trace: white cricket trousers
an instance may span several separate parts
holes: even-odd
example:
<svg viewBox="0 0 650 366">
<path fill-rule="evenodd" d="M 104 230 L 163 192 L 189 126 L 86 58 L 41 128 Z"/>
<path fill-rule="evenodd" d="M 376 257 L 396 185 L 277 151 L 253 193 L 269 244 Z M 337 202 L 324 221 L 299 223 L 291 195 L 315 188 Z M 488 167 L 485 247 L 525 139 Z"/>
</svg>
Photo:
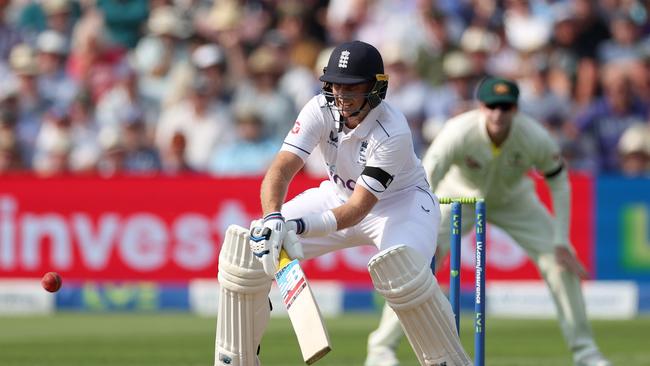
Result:
<svg viewBox="0 0 650 366">
<path fill-rule="evenodd" d="M 368 215 L 358 224 L 352 227 L 340 230 L 323 237 L 301 238 L 306 259 L 316 257 L 326 253 L 345 248 L 363 245 L 374 245 L 380 251 L 402 244 L 412 248 L 426 258 L 432 258 L 436 248 L 436 241 L 440 220 L 440 207 L 436 198 L 427 187 L 413 187 L 384 199 L 380 199 Z M 311 213 L 319 213 L 339 206 L 345 203 L 336 194 L 331 182 L 323 181 L 318 188 L 308 189 L 283 205 L 282 214 L 287 219 L 295 219 Z"/>
</svg>

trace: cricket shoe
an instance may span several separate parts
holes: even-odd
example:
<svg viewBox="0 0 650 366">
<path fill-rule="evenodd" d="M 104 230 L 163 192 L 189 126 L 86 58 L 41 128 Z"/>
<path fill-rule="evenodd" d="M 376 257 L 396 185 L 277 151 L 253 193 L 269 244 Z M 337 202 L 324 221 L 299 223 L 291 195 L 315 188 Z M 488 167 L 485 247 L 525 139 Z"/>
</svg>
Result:
<svg viewBox="0 0 650 366">
<path fill-rule="evenodd" d="M 369 349 L 366 360 L 363 366 L 399 366 L 399 362 L 395 355 L 395 351 L 389 347 L 376 346 Z"/>
<path fill-rule="evenodd" d="M 612 366 L 612 363 L 607 359 L 599 351 L 595 350 L 591 352 L 578 358 L 575 363 L 576 366 Z"/>
</svg>

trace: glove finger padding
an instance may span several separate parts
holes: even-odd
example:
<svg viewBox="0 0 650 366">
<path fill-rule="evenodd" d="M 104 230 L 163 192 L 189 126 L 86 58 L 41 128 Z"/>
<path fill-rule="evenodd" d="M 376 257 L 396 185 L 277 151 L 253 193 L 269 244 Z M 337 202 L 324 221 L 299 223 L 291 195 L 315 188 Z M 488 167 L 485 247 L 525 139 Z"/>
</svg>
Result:
<svg viewBox="0 0 650 366">
<path fill-rule="evenodd" d="M 291 230 L 287 232 L 284 240 L 283 247 L 287 253 L 288 256 L 292 259 L 296 259 L 300 260 L 304 259 L 304 255 L 303 248 L 295 231 Z"/>
<path fill-rule="evenodd" d="M 262 264 L 264 271 L 269 277 L 273 278 L 279 264 L 279 254 L 282 247 L 282 239 L 280 233 L 269 228 L 261 225 L 261 221 L 257 220 L 251 223 L 249 246 L 252 252 L 255 256 Z"/>
</svg>

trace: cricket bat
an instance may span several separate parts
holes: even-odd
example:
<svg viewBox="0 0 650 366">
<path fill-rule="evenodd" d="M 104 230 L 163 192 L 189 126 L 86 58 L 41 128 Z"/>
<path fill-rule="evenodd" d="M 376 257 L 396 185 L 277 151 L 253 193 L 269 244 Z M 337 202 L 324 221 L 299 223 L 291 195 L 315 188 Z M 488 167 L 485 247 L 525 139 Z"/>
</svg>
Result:
<svg viewBox="0 0 650 366">
<path fill-rule="evenodd" d="M 317 303 L 298 260 L 291 260 L 283 248 L 280 254 L 279 268 L 275 275 L 276 281 L 284 304 L 286 308 L 300 347 L 303 358 L 306 364 L 311 365 L 327 354 L 331 349 L 328 333 Z"/>
</svg>

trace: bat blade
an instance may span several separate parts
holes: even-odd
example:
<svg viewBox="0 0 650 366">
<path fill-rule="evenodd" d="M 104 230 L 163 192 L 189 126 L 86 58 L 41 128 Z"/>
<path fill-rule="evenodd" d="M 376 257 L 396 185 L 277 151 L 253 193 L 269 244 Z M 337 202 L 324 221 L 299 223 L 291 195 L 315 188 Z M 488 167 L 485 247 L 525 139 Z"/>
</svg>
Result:
<svg viewBox="0 0 650 366">
<path fill-rule="evenodd" d="M 284 251 L 281 251 L 280 268 L 275 275 L 275 279 L 298 341 L 304 361 L 308 364 L 312 364 L 324 356 L 331 350 L 331 346 L 328 333 L 315 298 L 298 260 L 290 260 Z"/>
</svg>

